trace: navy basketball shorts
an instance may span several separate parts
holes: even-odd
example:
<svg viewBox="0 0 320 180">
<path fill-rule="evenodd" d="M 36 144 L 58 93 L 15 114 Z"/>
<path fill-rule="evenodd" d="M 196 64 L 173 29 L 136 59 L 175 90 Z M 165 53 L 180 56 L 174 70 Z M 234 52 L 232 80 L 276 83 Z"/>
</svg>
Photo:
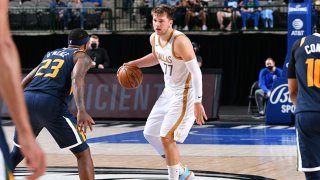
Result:
<svg viewBox="0 0 320 180">
<path fill-rule="evenodd" d="M 8 146 L 6 142 L 5 136 L 1 127 L 0 128 L 0 179 L 13 180 L 13 166 L 11 158 L 9 152 Z M 1 122 L 1 118 L 0 120 Z"/>
<path fill-rule="evenodd" d="M 298 152 L 297 154 L 298 158 L 297 167 L 299 171 L 307 172 L 320 171 L 320 112 L 303 112 L 295 114 L 295 123 L 297 138 L 297 146 Z"/>
<path fill-rule="evenodd" d="M 31 125 L 35 136 L 38 136 L 40 132 L 45 127 L 53 137 L 61 149 L 70 149 L 74 153 L 78 153 L 83 151 L 88 148 L 86 141 L 86 137 L 83 132 L 82 133 L 78 127 L 77 129 L 77 122 L 76 118 L 68 110 L 68 106 L 61 100 L 51 95 L 43 93 L 27 91 L 25 94 L 26 102 L 29 114 Z M 19 146 L 17 139 L 17 132 L 15 132 L 14 141 L 14 145 Z"/>
</svg>

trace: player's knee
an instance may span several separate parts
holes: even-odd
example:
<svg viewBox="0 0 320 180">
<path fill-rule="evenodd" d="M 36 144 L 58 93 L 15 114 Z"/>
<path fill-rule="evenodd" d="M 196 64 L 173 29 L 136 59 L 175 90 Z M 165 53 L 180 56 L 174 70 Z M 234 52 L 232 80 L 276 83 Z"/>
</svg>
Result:
<svg viewBox="0 0 320 180">
<path fill-rule="evenodd" d="M 87 148 L 87 149 L 81 152 L 75 153 L 73 154 L 75 155 L 77 159 L 81 159 L 91 157 L 91 153 L 89 148 Z"/>
<path fill-rule="evenodd" d="M 164 146 L 165 146 L 174 142 L 174 141 L 173 137 L 161 137 L 161 141 Z"/>
<path fill-rule="evenodd" d="M 75 154 L 76 157 L 77 155 L 78 154 L 82 154 L 80 153 L 87 151 L 85 150 L 89 150 L 89 147 L 87 143 L 85 142 L 75 147 L 70 149 L 70 151 L 74 154 Z"/>
</svg>

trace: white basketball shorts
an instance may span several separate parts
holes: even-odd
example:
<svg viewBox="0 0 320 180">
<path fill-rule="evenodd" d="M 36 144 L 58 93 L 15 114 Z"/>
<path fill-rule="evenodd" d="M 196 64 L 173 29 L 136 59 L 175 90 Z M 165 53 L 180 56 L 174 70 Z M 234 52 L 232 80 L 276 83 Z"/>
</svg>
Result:
<svg viewBox="0 0 320 180">
<path fill-rule="evenodd" d="M 144 134 L 156 137 L 169 137 L 173 136 L 175 141 L 183 143 L 195 121 L 194 110 L 194 97 L 193 88 L 189 88 L 177 90 L 173 90 L 168 88 L 165 88 L 159 98 L 156 102 L 147 120 L 144 131 Z"/>
</svg>

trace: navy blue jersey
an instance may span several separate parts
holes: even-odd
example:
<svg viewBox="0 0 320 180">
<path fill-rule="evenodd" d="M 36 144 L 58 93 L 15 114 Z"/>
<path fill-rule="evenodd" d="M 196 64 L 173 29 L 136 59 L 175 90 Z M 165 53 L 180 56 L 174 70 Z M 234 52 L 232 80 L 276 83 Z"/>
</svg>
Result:
<svg viewBox="0 0 320 180">
<path fill-rule="evenodd" d="M 295 114 L 296 113 L 308 111 L 313 111 L 320 112 L 320 50 L 320 34 L 315 33 L 315 34 L 300 39 L 295 42 L 292 48 L 291 57 L 289 62 L 288 73 L 288 78 L 293 78 L 297 79 L 298 83 L 298 91 Z"/>
<path fill-rule="evenodd" d="M 79 49 L 75 48 L 63 48 L 48 52 L 46 55 L 45 55 L 35 76 L 31 82 L 24 91 L 35 91 L 44 93 L 49 94 L 58 98 L 62 100 L 66 104 L 73 98 L 69 97 L 72 95 L 71 86 L 71 74 L 74 67 L 73 55 Z"/>
</svg>

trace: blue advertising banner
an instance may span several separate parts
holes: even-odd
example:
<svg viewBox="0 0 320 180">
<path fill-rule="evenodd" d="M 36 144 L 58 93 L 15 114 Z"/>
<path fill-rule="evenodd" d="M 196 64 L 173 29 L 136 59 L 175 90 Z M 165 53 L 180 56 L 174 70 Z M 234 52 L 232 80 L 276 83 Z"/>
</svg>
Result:
<svg viewBox="0 0 320 180">
<path fill-rule="evenodd" d="M 284 65 L 283 66 L 283 76 L 287 78 L 287 72 L 290 55 L 292 46 L 296 40 L 297 40 L 312 33 L 312 4 L 311 0 L 307 0 L 306 2 L 302 3 L 289 3 L 288 6 L 288 24 L 287 45 L 287 53 Z"/>
<path fill-rule="evenodd" d="M 291 48 L 295 41 L 305 36 L 312 34 L 312 0 L 306 0 L 301 3 L 297 3 L 293 0 L 290 0 L 288 6 L 288 20 L 287 49 L 287 53 L 285 61 L 283 66 L 283 70 L 282 77 L 275 80 L 273 85 L 272 92 L 267 105 L 266 112 L 266 124 L 292 124 L 293 122 L 291 117 L 294 111 L 294 107 L 289 97 L 287 78 L 288 64 L 290 59 L 291 53 Z"/>
<path fill-rule="evenodd" d="M 266 110 L 266 124 L 291 124 L 293 123 L 292 114 L 295 110 L 291 100 L 290 101 L 288 89 L 287 78 L 279 78 L 274 82 L 271 95 L 270 95 Z"/>
</svg>

